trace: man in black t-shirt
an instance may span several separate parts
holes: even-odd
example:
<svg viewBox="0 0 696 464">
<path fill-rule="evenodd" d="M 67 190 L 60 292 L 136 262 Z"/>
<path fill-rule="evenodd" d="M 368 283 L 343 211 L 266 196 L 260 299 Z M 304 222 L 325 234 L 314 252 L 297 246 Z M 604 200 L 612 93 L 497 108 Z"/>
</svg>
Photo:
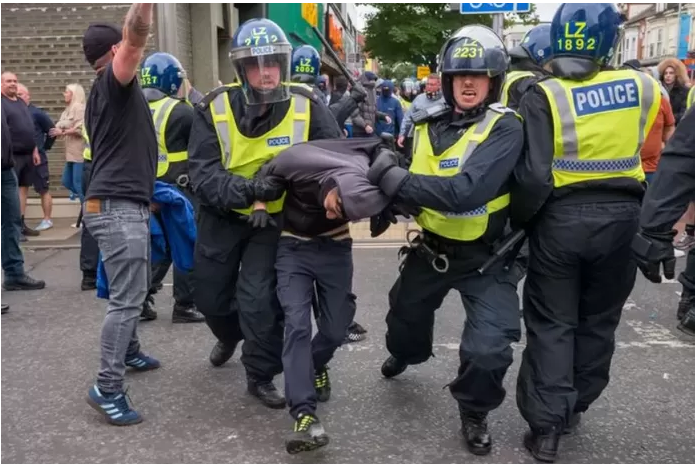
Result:
<svg viewBox="0 0 696 464">
<path fill-rule="evenodd" d="M 141 416 L 129 406 L 123 386 L 126 366 L 141 371 L 156 369 L 161 363 L 141 352 L 137 334 L 138 319 L 148 289 L 150 246 L 149 228 L 150 202 L 154 187 L 157 158 L 157 142 L 149 107 L 135 77 L 145 47 L 152 22 L 153 4 L 133 4 L 126 18 L 122 39 L 120 27 L 108 24 L 91 24 L 83 36 L 84 56 L 97 74 L 87 102 L 85 120 L 92 157 L 92 173 L 84 205 L 84 224 L 98 243 L 108 282 L 110 298 L 101 336 L 101 365 L 96 384 L 89 390 L 87 402 L 113 425 L 132 425 L 142 421 Z"/>
</svg>

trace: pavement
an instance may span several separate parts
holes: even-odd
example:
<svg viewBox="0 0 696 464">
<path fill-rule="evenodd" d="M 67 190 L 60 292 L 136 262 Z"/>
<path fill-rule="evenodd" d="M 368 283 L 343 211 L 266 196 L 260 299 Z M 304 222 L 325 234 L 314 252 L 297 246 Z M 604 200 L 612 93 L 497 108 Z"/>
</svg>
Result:
<svg viewBox="0 0 696 464">
<path fill-rule="evenodd" d="M 47 289 L 33 292 L 4 292 L 2 301 L 11 304 L 11 311 L 1 317 L 2 352 L 2 462 L 17 464 L 306 464 L 447 464 L 464 463 L 513 464 L 533 462 L 520 444 L 525 425 L 515 405 L 514 385 L 525 340 L 514 346 L 515 362 L 505 380 L 509 395 L 489 419 L 495 448 L 489 457 L 475 457 L 467 453 L 462 442 L 456 403 L 443 387 L 455 377 L 458 364 L 458 345 L 464 314 L 459 298 L 452 292 L 437 314 L 435 357 L 392 380 L 384 380 L 378 371 L 387 354 L 384 345 L 386 295 L 397 274 L 396 246 L 356 245 L 355 255 L 355 291 L 358 296 L 358 321 L 370 331 L 365 342 L 342 347 L 331 364 L 333 398 L 317 410 L 332 440 L 325 449 L 296 456 L 286 455 L 282 441 L 293 425 L 287 412 L 266 409 L 245 392 L 245 378 L 238 354 L 223 368 L 214 368 L 206 361 L 214 340 L 205 325 L 171 325 L 171 286 L 166 286 L 156 298 L 160 319 L 140 325 L 139 332 L 145 351 L 162 360 L 163 368 L 149 373 L 127 375 L 131 398 L 146 420 L 138 426 L 120 428 L 107 425 L 83 400 L 99 366 L 98 341 L 106 303 L 79 289 L 78 251 L 72 249 L 26 250 L 26 262 L 32 276 L 47 280 Z M 563 438 L 560 463 L 597 464 L 672 464 L 694 462 L 694 340 L 677 332 L 674 316 L 681 286 L 675 282 L 652 285 L 639 276 L 617 333 L 617 346 L 610 386 L 588 412 L 576 434 Z"/>
</svg>

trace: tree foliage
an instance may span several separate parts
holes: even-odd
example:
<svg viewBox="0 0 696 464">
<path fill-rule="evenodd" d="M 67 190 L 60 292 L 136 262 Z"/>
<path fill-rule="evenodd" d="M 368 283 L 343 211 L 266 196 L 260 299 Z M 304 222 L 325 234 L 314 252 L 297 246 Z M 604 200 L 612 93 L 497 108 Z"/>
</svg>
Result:
<svg viewBox="0 0 696 464">
<path fill-rule="evenodd" d="M 436 70 L 436 59 L 441 47 L 449 36 L 462 26 L 469 24 L 480 24 L 492 26 L 492 15 L 462 15 L 455 11 L 451 11 L 449 3 L 364 3 L 372 7 L 366 15 L 365 40 L 365 49 L 374 57 L 387 64 L 404 62 L 430 66 L 432 72 Z M 535 24 L 539 21 L 533 4 L 531 13 L 510 16 L 506 21 L 514 21 Z"/>
<path fill-rule="evenodd" d="M 400 62 L 401 63 L 389 64 L 383 64 L 380 67 L 380 77 L 387 79 L 396 79 L 400 82 L 409 77 L 412 77 L 416 75 L 416 66 L 410 63 Z"/>
</svg>

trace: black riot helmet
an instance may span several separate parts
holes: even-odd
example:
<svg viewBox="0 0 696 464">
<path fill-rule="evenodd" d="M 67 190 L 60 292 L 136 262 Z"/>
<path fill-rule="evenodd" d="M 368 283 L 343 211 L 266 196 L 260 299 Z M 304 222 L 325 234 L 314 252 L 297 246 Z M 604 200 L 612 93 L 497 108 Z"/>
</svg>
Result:
<svg viewBox="0 0 696 464">
<path fill-rule="evenodd" d="M 488 97 L 484 102 L 486 106 L 499 101 L 509 63 L 509 57 L 503 42 L 493 30 L 485 26 L 479 25 L 462 26 L 445 44 L 440 51 L 438 70 L 441 74 L 443 96 L 449 105 L 456 106 L 453 93 L 453 76 L 460 75 L 486 75 L 491 78 L 492 84 Z"/>
</svg>

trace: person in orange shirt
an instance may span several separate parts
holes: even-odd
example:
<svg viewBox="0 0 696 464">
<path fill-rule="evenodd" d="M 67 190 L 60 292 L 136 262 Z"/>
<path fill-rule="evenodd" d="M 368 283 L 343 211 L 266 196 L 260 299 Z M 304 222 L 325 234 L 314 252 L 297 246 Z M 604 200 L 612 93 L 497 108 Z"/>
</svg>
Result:
<svg viewBox="0 0 696 464">
<path fill-rule="evenodd" d="M 668 97 L 663 96 L 661 102 L 660 109 L 654 124 L 647 137 L 640 153 L 643 169 L 645 173 L 647 183 L 650 184 L 657 168 L 661 152 L 664 146 L 675 130 L 675 120 Z"/>
</svg>

